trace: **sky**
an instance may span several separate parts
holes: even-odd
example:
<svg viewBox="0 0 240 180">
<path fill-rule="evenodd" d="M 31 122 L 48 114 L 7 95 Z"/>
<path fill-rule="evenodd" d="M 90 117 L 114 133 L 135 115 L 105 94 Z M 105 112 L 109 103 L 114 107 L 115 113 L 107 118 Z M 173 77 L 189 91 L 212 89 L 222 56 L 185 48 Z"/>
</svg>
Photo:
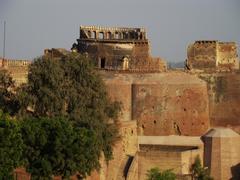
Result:
<svg viewBox="0 0 240 180">
<path fill-rule="evenodd" d="M 79 29 L 80 25 L 94 25 L 114 27 L 116 26 L 125 27 L 145 27 L 147 30 L 147 35 L 151 45 L 151 52 L 153 56 L 160 57 L 170 62 L 178 62 L 186 60 L 186 50 L 188 45 L 196 40 L 207 40 L 236 41 L 240 46 L 240 0 L 0 0 L 0 56 L 3 56 L 3 33 L 4 21 L 6 21 L 6 58 L 21 59 L 32 59 L 43 54 L 44 49 L 49 48 L 64 48 L 69 49 L 79 36 Z"/>
</svg>

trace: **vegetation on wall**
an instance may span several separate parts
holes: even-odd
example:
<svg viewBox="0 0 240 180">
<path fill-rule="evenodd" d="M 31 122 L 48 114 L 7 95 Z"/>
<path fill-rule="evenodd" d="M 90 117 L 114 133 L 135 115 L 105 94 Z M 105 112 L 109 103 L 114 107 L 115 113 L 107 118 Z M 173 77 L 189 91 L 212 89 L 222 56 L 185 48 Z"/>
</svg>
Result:
<svg viewBox="0 0 240 180">
<path fill-rule="evenodd" d="M 17 101 L 17 99 L 15 91 L 14 93 L 15 88 L 16 88 L 13 80 L 9 73 L 7 73 L 7 71 L 2 69 L 1 71 L 0 69 L 0 108 L 4 113 L 8 113 L 11 115 L 13 115 L 17 113 L 19 109 L 18 99 Z"/>
<path fill-rule="evenodd" d="M 212 179 L 214 178 L 210 177 L 210 173 L 208 169 L 202 166 L 201 161 L 199 156 L 197 156 L 193 165 L 192 166 L 192 171 L 193 179 L 196 180 L 214 180 Z"/>
</svg>

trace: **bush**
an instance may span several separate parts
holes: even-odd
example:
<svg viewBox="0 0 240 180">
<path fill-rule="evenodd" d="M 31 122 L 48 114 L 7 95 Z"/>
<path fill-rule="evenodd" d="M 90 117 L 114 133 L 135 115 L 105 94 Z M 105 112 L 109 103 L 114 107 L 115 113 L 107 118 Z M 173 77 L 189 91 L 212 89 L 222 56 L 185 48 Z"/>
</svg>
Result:
<svg viewBox="0 0 240 180">
<path fill-rule="evenodd" d="M 198 156 L 197 156 L 193 165 L 192 166 L 192 170 L 193 178 L 197 180 L 213 180 L 212 176 L 211 178 L 210 175 L 209 171 L 208 169 L 203 167 L 201 163 L 200 157 Z"/>
<path fill-rule="evenodd" d="M 176 179 L 176 175 L 173 173 L 171 169 L 167 170 L 161 171 L 157 168 L 153 168 L 149 170 L 148 169 L 147 176 L 147 180 L 174 180 Z"/>
<path fill-rule="evenodd" d="M 23 163 L 22 159 L 23 147 L 23 143 L 19 124 L 18 122 L 12 119 L 7 115 L 0 111 L 0 179 L 13 179 L 13 172 L 15 168 L 19 167 Z"/>
<path fill-rule="evenodd" d="M 31 173 L 33 179 L 37 179 L 42 178 L 51 179 L 52 176 L 59 176 L 68 177 L 78 172 L 82 177 L 88 176 L 93 169 L 99 169 L 99 157 L 102 150 L 98 148 L 99 144 L 96 134 L 92 131 L 88 129 L 81 127 L 74 127 L 72 123 L 66 119 L 62 118 L 28 118 L 23 121 L 22 126 L 22 131 L 24 143 L 24 156 L 26 159 L 26 168 L 29 173 Z"/>
</svg>

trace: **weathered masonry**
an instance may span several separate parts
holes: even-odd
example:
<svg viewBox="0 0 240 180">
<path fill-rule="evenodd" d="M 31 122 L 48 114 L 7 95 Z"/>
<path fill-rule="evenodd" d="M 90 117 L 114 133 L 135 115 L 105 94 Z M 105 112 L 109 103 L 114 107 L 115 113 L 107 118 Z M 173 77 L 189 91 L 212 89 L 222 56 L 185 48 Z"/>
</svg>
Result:
<svg viewBox="0 0 240 180">
<path fill-rule="evenodd" d="M 77 45 L 75 42 L 71 50 L 86 54 L 94 60 L 96 67 L 103 69 L 125 70 L 148 71 L 164 71 L 166 68 L 166 63 L 159 58 L 155 58 L 151 57 L 150 52 L 150 47 L 149 42 L 147 38 L 146 32 L 144 28 L 111 28 L 95 26 L 80 26 L 80 37 L 77 41 Z"/>
<path fill-rule="evenodd" d="M 187 60 L 186 65 L 188 69 L 197 69 L 204 70 L 208 69 L 221 70 L 234 70 L 239 69 L 239 61 L 237 51 L 237 46 L 235 42 L 227 42 L 211 41 L 207 40 L 209 41 L 197 41 L 193 44 L 189 45 L 187 55 Z"/>
<path fill-rule="evenodd" d="M 26 60 L 20 60 L 8 59 L 4 59 L 0 58 L 0 69 L 4 69 L 8 71 L 12 77 L 16 84 L 17 85 L 21 85 L 19 84 L 25 83 L 27 82 L 28 68 L 32 61 Z"/>
</svg>

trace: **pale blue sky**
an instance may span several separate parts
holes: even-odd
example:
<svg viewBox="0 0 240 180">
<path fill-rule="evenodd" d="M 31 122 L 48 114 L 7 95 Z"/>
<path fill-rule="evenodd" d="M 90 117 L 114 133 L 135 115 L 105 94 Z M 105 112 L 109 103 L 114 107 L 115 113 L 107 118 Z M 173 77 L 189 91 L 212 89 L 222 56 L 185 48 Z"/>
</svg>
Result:
<svg viewBox="0 0 240 180">
<path fill-rule="evenodd" d="M 70 49 L 73 42 L 79 37 L 79 25 L 91 25 L 114 26 L 146 27 L 151 45 L 152 55 L 159 56 L 169 61 L 184 61 L 186 57 L 186 46 L 190 43 L 200 39 L 215 39 L 223 41 L 236 41 L 240 46 L 240 0 L 83 0 L 0 0 L 0 56 L 2 56 L 3 38 L 3 20 L 7 21 L 6 57 L 11 58 L 19 58 L 30 59 L 42 54 L 45 48 L 59 47 Z"/>
</svg>

